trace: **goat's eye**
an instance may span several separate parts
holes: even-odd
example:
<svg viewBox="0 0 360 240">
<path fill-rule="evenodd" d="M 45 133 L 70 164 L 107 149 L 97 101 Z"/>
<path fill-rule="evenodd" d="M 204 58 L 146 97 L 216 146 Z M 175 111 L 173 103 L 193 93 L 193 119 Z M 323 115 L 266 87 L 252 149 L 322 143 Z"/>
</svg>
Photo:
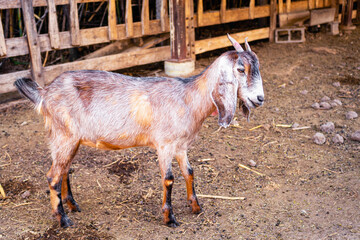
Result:
<svg viewBox="0 0 360 240">
<path fill-rule="evenodd" d="M 237 68 L 237 71 L 240 73 L 244 73 L 245 71 L 245 69 L 243 68 Z"/>
</svg>

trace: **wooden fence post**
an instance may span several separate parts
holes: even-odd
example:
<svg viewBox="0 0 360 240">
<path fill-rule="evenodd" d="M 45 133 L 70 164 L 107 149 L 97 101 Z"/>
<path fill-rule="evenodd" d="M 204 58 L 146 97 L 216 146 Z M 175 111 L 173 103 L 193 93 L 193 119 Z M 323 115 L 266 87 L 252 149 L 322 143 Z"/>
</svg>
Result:
<svg viewBox="0 0 360 240">
<path fill-rule="evenodd" d="M 116 9 L 116 5 L 115 0 L 109 0 L 108 5 L 108 32 L 109 40 L 117 40 L 117 24 Z"/>
<path fill-rule="evenodd" d="M 341 28 L 346 31 L 353 30 L 357 27 L 352 24 L 352 16 L 353 4 L 353 0 L 345 0 L 343 5 L 342 7 L 344 10 L 342 15 L 341 24 L 342 25 Z"/>
<path fill-rule="evenodd" d="M 5 56 L 7 54 L 6 50 L 6 46 L 4 33 L 1 19 L 1 14 L 0 17 L 0 56 Z"/>
<path fill-rule="evenodd" d="M 270 42 L 274 42 L 275 38 L 274 33 L 276 28 L 277 10 L 276 11 L 277 5 L 276 0 L 270 0 L 270 23 L 269 36 L 269 40 Z M 278 0 L 281 1 L 283 0 Z"/>
<path fill-rule="evenodd" d="M 193 12 L 193 6 L 191 2 L 189 2 L 193 0 L 170 0 L 169 6 L 170 18 L 170 39 L 171 59 L 165 62 L 165 73 L 171 76 L 182 76 L 190 74 L 194 70 L 195 66 L 195 61 L 192 56 L 195 55 L 195 51 L 192 52 L 195 46 L 194 35 Z"/>
<path fill-rule="evenodd" d="M 40 44 L 37 32 L 34 16 L 33 1 L 31 0 L 21 0 L 21 4 L 24 21 L 27 35 L 27 39 L 31 61 L 31 66 L 32 74 L 33 78 L 39 85 L 44 86 L 43 70 L 41 58 Z"/>
<path fill-rule="evenodd" d="M 59 49 L 60 47 L 60 40 L 58 24 L 56 12 L 56 8 L 55 1 L 53 0 L 47 0 L 48 8 L 49 19 L 48 28 L 49 29 L 48 32 L 50 40 L 51 47 L 54 49 Z"/>
</svg>

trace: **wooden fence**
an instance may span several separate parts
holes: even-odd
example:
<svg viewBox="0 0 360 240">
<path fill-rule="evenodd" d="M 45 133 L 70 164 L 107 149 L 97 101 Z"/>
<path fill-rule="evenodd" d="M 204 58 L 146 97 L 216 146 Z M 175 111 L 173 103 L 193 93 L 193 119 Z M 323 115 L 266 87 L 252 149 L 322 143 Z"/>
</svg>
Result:
<svg viewBox="0 0 360 240">
<path fill-rule="evenodd" d="M 141 9 L 141 21 L 133 22 L 132 0 L 126 0 L 125 23 L 117 24 L 116 17 L 115 0 L 107 0 L 108 26 L 80 29 L 78 15 L 78 3 L 101 2 L 105 0 L 0 0 L 0 10 L 11 9 L 21 9 L 27 36 L 8 38 L 4 37 L 2 20 L 0 23 L 0 58 L 7 58 L 29 54 L 31 59 L 31 69 L 4 74 L 0 74 L 0 93 L 10 92 L 15 90 L 13 83 L 16 79 L 24 77 L 31 77 L 42 85 L 47 84 L 64 71 L 86 69 L 96 69 L 109 71 L 166 60 L 179 57 L 174 55 L 179 44 L 183 44 L 184 58 L 195 59 L 195 55 L 223 47 L 230 46 L 230 42 L 223 36 L 195 41 L 195 28 L 259 18 L 270 17 L 270 26 L 262 28 L 232 34 L 241 44 L 246 36 L 249 41 L 272 38 L 276 23 L 277 12 L 293 12 L 339 5 L 333 0 L 314 0 L 296 1 L 286 0 L 285 4 L 282 0 L 277 4 L 275 0 L 269 0 L 268 4 L 259 6 L 255 4 L 255 0 L 250 0 L 248 6 L 230 9 L 226 6 L 227 0 L 221 0 L 220 10 L 211 11 L 203 11 L 203 0 L 196 0 L 197 9 L 194 9 L 194 0 L 162 0 L 160 8 L 160 19 L 149 19 L 149 0 L 142 0 Z M 149 48 L 141 48 L 136 51 L 131 51 L 100 57 L 44 67 L 41 53 L 56 50 L 97 44 L 161 34 L 170 33 L 171 46 L 165 46 Z M 48 7 L 48 33 L 37 34 L 34 13 L 34 7 Z M 56 5 L 70 5 L 70 27 L 69 31 L 60 32 L 58 27 Z M 173 16 L 183 9 L 185 11 L 184 24 L 184 36 L 179 35 L 175 36 L 170 29 L 175 27 L 174 23 L 179 19 L 170 19 L 169 15 Z M 182 42 L 177 42 L 180 38 L 184 38 Z"/>
</svg>

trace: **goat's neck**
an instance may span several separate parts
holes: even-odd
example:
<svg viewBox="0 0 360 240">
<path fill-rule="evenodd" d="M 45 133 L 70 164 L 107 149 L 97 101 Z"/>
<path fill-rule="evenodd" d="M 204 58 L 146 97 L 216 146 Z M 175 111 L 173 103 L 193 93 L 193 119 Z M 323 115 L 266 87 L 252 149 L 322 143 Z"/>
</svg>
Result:
<svg viewBox="0 0 360 240">
<path fill-rule="evenodd" d="M 217 109 L 212 99 L 212 93 L 220 77 L 221 71 L 219 67 L 219 57 L 215 62 L 210 65 L 207 69 L 192 82 L 188 92 L 188 96 L 190 99 L 193 111 L 193 114 L 195 118 L 200 124 L 212 113 Z"/>
</svg>

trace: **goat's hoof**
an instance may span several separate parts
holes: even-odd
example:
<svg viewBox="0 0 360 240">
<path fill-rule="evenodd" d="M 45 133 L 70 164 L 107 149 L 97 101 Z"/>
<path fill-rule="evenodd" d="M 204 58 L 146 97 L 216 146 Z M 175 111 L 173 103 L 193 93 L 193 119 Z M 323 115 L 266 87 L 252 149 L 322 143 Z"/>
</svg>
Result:
<svg viewBox="0 0 360 240">
<path fill-rule="evenodd" d="M 73 222 L 65 215 L 66 216 L 62 216 L 60 221 L 60 225 L 62 228 L 66 228 L 72 226 L 73 224 Z"/>
<path fill-rule="evenodd" d="M 74 206 L 71 206 L 70 211 L 73 212 L 81 212 L 81 210 L 78 204 L 76 202 L 72 205 Z"/>
<path fill-rule="evenodd" d="M 181 225 L 174 219 L 170 221 L 165 224 L 169 227 L 175 228 Z"/>
<path fill-rule="evenodd" d="M 192 210 L 193 215 L 194 214 L 198 214 L 202 212 L 203 211 L 201 207 L 199 206 L 195 207 L 193 207 Z"/>
</svg>

